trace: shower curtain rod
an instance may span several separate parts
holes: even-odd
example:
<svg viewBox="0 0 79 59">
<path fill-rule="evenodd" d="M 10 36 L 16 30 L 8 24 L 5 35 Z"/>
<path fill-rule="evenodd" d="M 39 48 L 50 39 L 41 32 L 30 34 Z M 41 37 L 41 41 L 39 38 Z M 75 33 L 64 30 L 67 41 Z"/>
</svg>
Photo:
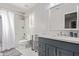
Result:
<svg viewBox="0 0 79 59">
<path fill-rule="evenodd" d="M 7 8 L 0 8 L 0 10 L 12 11 L 13 12 L 17 15 L 19 15 L 23 16 L 24 14 L 25 13 L 15 10 L 11 10 Z"/>
</svg>

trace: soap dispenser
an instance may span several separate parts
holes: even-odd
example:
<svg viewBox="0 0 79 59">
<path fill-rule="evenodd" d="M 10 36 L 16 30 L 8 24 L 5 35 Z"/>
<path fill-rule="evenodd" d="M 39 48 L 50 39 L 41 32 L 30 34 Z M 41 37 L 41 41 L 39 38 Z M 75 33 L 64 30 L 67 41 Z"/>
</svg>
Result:
<svg viewBox="0 0 79 59">
<path fill-rule="evenodd" d="M 75 36 L 73 37 L 77 37 L 77 33 L 72 34 Z"/>
<path fill-rule="evenodd" d="M 70 37 L 73 37 L 73 32 L 70 32 Z"/>
</svg>

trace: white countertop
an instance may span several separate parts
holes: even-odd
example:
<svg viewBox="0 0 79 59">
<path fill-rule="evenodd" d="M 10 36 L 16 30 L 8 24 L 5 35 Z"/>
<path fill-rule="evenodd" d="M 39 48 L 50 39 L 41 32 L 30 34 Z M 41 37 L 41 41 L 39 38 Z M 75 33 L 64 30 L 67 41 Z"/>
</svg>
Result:
<svg viewBox="0 0 79 59">
<path fill-rule="evenodd" d="M 68 42 L 79 44 L 79 38 L 72 37 L 62 36 L 53 36 L 43 35 L 39 35 L 39 37 L 49 38 L 55 40 L 63 41 Z"/>
</svg>

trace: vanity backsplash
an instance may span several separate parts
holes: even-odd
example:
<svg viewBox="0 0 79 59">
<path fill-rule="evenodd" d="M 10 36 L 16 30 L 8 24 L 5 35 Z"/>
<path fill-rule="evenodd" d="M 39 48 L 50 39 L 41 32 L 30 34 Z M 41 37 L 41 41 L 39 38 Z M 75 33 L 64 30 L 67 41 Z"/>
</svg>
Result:
<svg viewBox="0 0 79 59">
<path fill-rule="evenodd" d="M 47 33 L 51 36 L 63 36 L 72 37 L 76 37 L 77 38 L 78 37 L 79 39 L 79 31 L 77 30 L 53 30 Z"/>
<path fill-rule="evenodd" d="M 66 30 L 62 31 L 61 30 L 60 33 L 61 36 L 65 36 L 72 37 L 79 37 L 79 31 L 75 30 Z M 64 34 L 61 35 L 61 32 Z"/>
</svg>

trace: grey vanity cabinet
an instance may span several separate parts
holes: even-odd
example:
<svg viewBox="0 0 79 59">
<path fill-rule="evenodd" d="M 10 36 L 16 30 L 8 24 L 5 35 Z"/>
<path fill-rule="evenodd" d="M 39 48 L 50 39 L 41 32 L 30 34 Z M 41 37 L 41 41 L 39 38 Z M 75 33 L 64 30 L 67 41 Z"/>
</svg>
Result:
<svg viewBox="0 0 79 59">
<path fill-rule="evenodd" d="M 48 44 L 46 44 L 46 56 L 56 56 L 56 48 L 55 47 Z"/>
<path fill-rule="evenodd" d="M 71 51 L 66 50 L 61 48 L 58 48 L 49 44 L 46 44 L 46 56 L 73 56 L 73 52 Z M 79 55 L 77 54 L 75 53 L 75 55 Z"/>
<path fill-rule="evenodd" d="M 39 38 L 39 48 L 38 52 L 39 56 L 79 56 L 79 44 L 71 43 L 57 40 L 53 39 L 46 38 L 40 37 Z"/>
<path fill-rule="evenodd" d="M 73 56 L 73 52 L 63 49 L 57 48 L 57 56 Z"/>
</svg>

